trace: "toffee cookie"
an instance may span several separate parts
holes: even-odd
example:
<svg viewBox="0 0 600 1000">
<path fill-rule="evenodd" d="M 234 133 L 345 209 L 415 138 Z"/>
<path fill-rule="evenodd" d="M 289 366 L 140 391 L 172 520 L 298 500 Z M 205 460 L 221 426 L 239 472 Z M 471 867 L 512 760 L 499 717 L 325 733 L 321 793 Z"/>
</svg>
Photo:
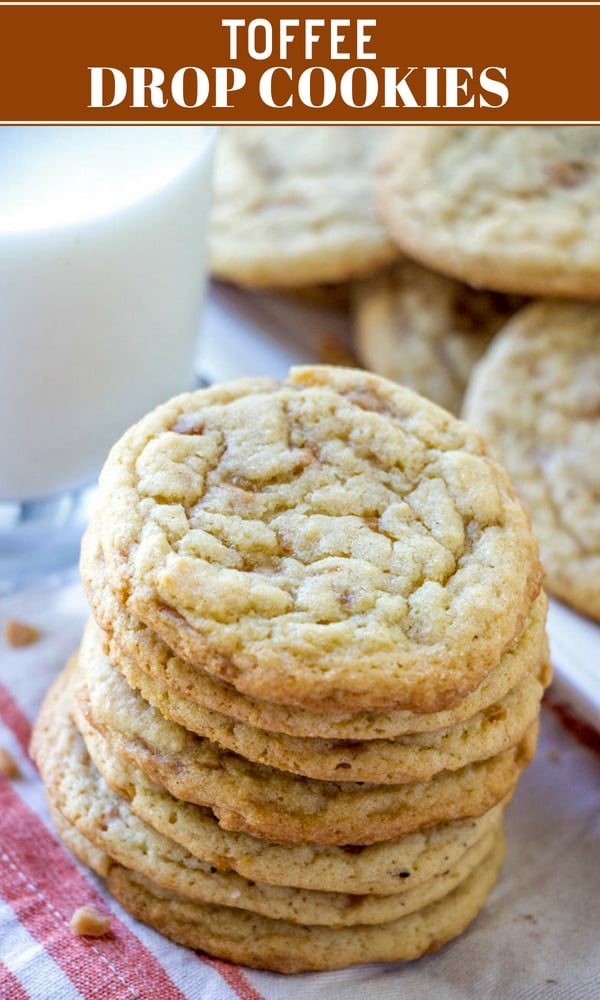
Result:
<svg viewBox="0 0 600 1000">
<path fill-rule="evenodd" d="M 370 370 L 401 383 L 454 413 L 459 413 L 463 396 L 473 365 L 483 354 L 495 333 L 523 302 L 516 297 L 478 290 L 430 270 L 408 259 L 402 259 L 397 264 L 355 284 L 352 305 L 355 348 L 361 361 Z"/>
<path fill-rule="evenodd" d="M 127 613 L 108 588 L 98 541 L 92 530 L 83 538 L 81 570 L 94 616 L 100 628 L 104 651 L 115 666 L 124 673 L 142 671 L 149 676 L 147 680 L 168 698 L 170 693 L 186 700 L 190 712 L 194 712 L 194 705 L 203 706 L 276 734 L 339 740 L 368 740 L 389 739 L 409 733 L 432 733 L 463 722 L 501 699 L 529 673 L 537 673 L 541 678 L 550 658 L 545 633 L 547 598 L 542 590 L 532 605 L 523 630 L 517 642 L 503 654 L 499 662 L 476 689 L 452 709 L 435 713 L 416 713 L 401 710 L 380 714 L 364 712 L 320 715 L 305 709 L 253 699 L 240 694 L 232 685 L 188 664 L 175 654 L 158 636 Z"/>
<path fill-rule="evenodd" d="M 345 281 L 357 275 L 367 273 L 397 257 L 396 247 L 376 217 L 373 204 L 373 163 L 381 141 L 393 130 L 388 126 L 230 126 L 222 128 L 217 153 L 209 243 L 211 271 L 215 277 L 250 286 L 288 287 Z"/>
<path fill-rule="evenodd" d="M 109 587 L 130 614 L 153 630 L 185 661 L 229 682 L 243 695 L 325 713 L 384 711 L 438 712 L 453 707 L 478 687 L 518 639 L 541 584 L 541 571 L 529 521 L 504 471 L 491 460 L 480 437 L 462 422 L 408 390 L 364 371 L 320 366 L 294 369 L 286 382 L 246 379 L 177 397 L 136 424 L 113 449 L 102 473 L 96 521 Z"/>
<path fill-rule="evenodd" d="M 476 370 L 465 403 L 465 414 L 487 439 L 493 452 L 507 469 L 524 504 L 529 511 L 540 547 L 548 590 L 584 614 L 600 619 L 600 305 L 574 302 L 546 301 L 530 305 L 509 322 Z"/>
<path fill-rule="evenodd" d="M 50 799 L 48 805 L 56 831 L 64 839 L 75 831 L 84 840 L 71 848 L 82 862 L 109 879 L 111 869 L 122 867 L 152 881 L 159 888 L 179 894 L 190 902 L 229 907 L 234 910 L 304 926 L 309 925 L 331 929 L 381 925 L 415 912 L 447 896 L 469 878 L 503 837 L 500 827 L 486 835 L 467 852 L 456 866 L 423 884 L 396 895 L 382 896 L 313 891 L 255 883 L 232 873 L 219 873 L 135 818 L 130 812 L 126 803 L 120 802 L 100 783 L 100 791 L 105 809 L 112 809 L 111 818 L 104 826 L 90 823 L 84 814 L 78 814 L 74 823 Z M 95 801 L 84 796 L 81 805 Z M 105 854 L 98 865 L 98 850 Z"/>
<path fill-rule="evenodd" d="M 399 126 L 380 159 L 376 196 L 381 218 L 403 251 L 422 263 L 474 286 L 527 295 L 599 298 L 600 286 L 600 128 L 596 126 Z"/>
<path fill-rule="evenodd" d="M 113 790 L 128 801 L 133 812 L 156 830 L 178 843 L 195 856 L 223 870 L 232 870 L 251 879 L 271 884 L 358 894 L 388 895 L 397 893 L 403 887 L 413 887 L 445 871 L 459 860 L 465 852 L 499 824 L 510 795 L 480 816 L 438 824 L 405 836 L 368 845 L 324 845 L 312 843 L 279 843 L 240 832 L 223 830 L 210 809 L 176 799 L 137 768 L 117 756 L 99 732 L 84 724 L 86 749 Z"/>
<path fill-rule="evenodd" d="M 447 895 L 415 912 L 386 923 L 340 928 L 298 924 L 269 918 L 244 910 L 212 904 L 204 904 L 161 888 L 153 880 L 119 865 L 111 865 L 107 880 L 109 891 L 127 911 L 177 943 L 244 965 L 286 973 L 309 971 L 326 971 L 374 961 L 408 961 L 436 950 L 463 932 L 482 908 L 499 875 L 505 851 L 503 836 L 499 834 L 488 854 L 467 878 Z M 79 834 L 78 841 L 72 840 L 72 847 L 87 864 L 88 846 Z"/>
<path fill-rule="evenodd" d="M 392 785 L 310 779 L 247 760 L 191 733 L 165 718 L 131 689 L 115 668 L 107 662 L 95 664 L 93 674 L 81 661 L 78 665 L 78 682 L 73 704 L 73 716 L 85 739 L 90 726 L 106 738 L 115 754 L 138 768 L 177 799 L 211 808 L 224 829 L 233 830 L 272 840 L 293 843 L 349 844 L 365 845 L 399 837 L 439 823 L 481 815 L 512 792 L 520 775 L 533 758 L 537 737 L 537 720 L 531 725 L 518 744 L 489 759 L 472 763 L 454 772 L 441 772 L 429 781 Z M 103 769 L 103 761 L 93 760 L 109 785 L 114 782 Z"/>
<path fill-rule="evenodd" d="M 41 717 L 36 731 L 35 748 L 49 803 L 54 812 L 54 821 L 60 834 L 66 823 L 76 828 L 83 837 L 108 855 L 106 875 L 114 862 L 147 876 L 163 888 L 178 892 L 196 901 L 221 904 L 296 923 L 339 927 L 387 922 L 414 911 L 448 894 L 468 876 L 489 852 L 500 830 L 501 813 L 494 825 L 464 851 L 454 863 L 419 883 L 397 880 L 397 892 L 390 894 L 350 894 L 338 891 L 306 890 L 288 886 L 275 886 L 249 879 L 200 859 L 170 838 L 160 833 L 134 814 L 128 802 L 108 787 L 90 760 L 85 745 L 70 716 L 64 700 L 58 711 Z"/>
<path fill-rule="evenodd" d="M 540 676 L 530 672 L 498 702 L 461 723 L 430 734 L 409 734 L 389 740 L 350 741 L 292 737 L 274 733 L 238 721 L 226 715 L 191 703 L 185 698 L 156 684 L 146 673 L 129 663 L 119 668 L 128 683 L 165 718 L 204 738 L 249 760 L 308 777 L 334 781 L 359 781 L 388 784 L 428 780 L 441 770 L 454 771 L 477 760 L 487 759 L 518 743 L 538 715 L 542 694 L 551 676 L 545 658 L 540 664 Z M 90 622 L 83 637 L 79 656 L 91 678 L 104 658 L 98 629 Z"/>
<path fill-rule="evenodd" d="M 434 732 L 462 722 L 499 701 L 529 673 L 539 673 L 550 660 L 545 630 L 547 598 L 542 590 L 533 603 L 521 635 L 477 688 L 453 708 L 441 712 L 421 713 L 399 710 L 381 714 L 365 712 L 322 715 L 299 707 L 253 699 L 240 694 L 234 686 L 187 663 L 179 657 L 151 630 L 134 619 L 117 601 L 108 586 L 98 539 L 94 531 L 88 531 L 82 542 L 81 571 L 94 617 L 100 628 L 104 650 L 115 666 L 125 674 L 130 670 L 147 674 L 149 683 L 157 686 L 168 697 L 170 692 L 186 700 L 190 713 L 196 705 L 203 706 L 276 734 L 343 740 L 366 740 L 389 739 L 409 733 Z"/>
</svg>

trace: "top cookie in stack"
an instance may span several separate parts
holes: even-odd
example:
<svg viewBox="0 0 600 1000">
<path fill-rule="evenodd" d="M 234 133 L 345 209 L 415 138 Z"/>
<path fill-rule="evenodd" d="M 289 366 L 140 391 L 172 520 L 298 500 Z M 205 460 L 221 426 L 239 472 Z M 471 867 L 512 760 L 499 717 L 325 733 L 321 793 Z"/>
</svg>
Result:
<svg viewBox="0 0 600 1000">
<path fill-rule="evenodd" d="M 288 381 L 243 380 L 174 399 L 135 426 L 113 450 L 102 474 L 99 509 L 93 528 L 100 540 L 109 588 L 121 606 L 155 632 L 187 662 L 227 681 L 244 695 L 321 712 L 407 710 L 427 713 L 449 708 L 475 689 L 519 636 L 542 579 L 527 519 L 504 473 L 488 459 L 482 441 L 468 427 L 398 386 L 363 372 L 319 367 L 295 369 Z"/>
</svg>

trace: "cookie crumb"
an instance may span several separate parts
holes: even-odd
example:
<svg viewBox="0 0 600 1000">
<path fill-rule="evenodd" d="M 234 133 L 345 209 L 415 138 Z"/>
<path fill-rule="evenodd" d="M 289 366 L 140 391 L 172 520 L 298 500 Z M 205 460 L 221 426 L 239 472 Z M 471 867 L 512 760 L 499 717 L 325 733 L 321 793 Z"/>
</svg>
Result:
<svg viewBox="0 0 600 1000">
<path fill-rule="evenodd" d="M 0 748 L 0 774 L 12 780 L 20 778 L 21 774 L 18 764 L 9 752 L 1 746 Z"/>
<path fill-rule="evenodd" d="M 37 628 L 25 622 L 12 618 L 6 620 L 4 627 L 4 633 L 5 639 L 8 645 L 15 648 L 29 645 L 38 640 L 40 632 Z"/>
<path fill-rule="evenodd" d="M 108 918 L 90 906 L 85 905 L 76 909 L 71 918 L 70 922 L 70 926 L 76 935 L 83 936 L 99 937 L 108 933 L 110 929 L 110 923 Z"/>
</svg>

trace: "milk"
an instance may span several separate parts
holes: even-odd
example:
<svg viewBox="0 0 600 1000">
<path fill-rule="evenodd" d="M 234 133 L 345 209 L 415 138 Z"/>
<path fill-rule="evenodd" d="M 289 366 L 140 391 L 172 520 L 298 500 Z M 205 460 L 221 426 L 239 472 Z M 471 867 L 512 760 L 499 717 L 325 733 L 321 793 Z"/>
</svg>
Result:
<svg viewBox="0 0 600 1000">
<path fill-rule="evenodd" d="M 31 501 L 93 482 L 111 445 L 129 425 L 161 401 L 192 386 L 200 310 L 205 284 L 205 237 L 209 203 L 213 129 L 195 126 L 103 127 L 1 127 L 0 132 L 0 501 Z"/>
</svg>

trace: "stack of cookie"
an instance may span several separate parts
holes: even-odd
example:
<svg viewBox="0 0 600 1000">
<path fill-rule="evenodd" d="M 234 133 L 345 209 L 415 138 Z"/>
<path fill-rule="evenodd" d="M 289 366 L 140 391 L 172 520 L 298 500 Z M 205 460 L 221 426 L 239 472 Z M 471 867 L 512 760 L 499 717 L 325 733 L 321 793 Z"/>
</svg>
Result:
<svg viewBox="0 0 600 1000">
<path fill-rule="evenodd" d="M 504 474 L 469 427 L 405 388 L 359 370 L 316 366 L 294 369 L 287 380 L 246 379 L 175 398 L 142 420 L 114 447 L 102 473 L 99 506 L 83 546 L 82 571 L 93 614 L 78 653 L 46 698 L 32 742 L 58 832 L 79 858 L 106 877 L 109 889 L 127 910 L 178 942 L 243 964 L 285 972 L 331 969 L 362 962 L 412 960 L 458 935 L 480 911 L 498 875 L 503 855 L 502 818 L 519 776 L 534 755 L 540 699 L 549 676 L 540 567 L 528 520 Z"/>
</svg>

